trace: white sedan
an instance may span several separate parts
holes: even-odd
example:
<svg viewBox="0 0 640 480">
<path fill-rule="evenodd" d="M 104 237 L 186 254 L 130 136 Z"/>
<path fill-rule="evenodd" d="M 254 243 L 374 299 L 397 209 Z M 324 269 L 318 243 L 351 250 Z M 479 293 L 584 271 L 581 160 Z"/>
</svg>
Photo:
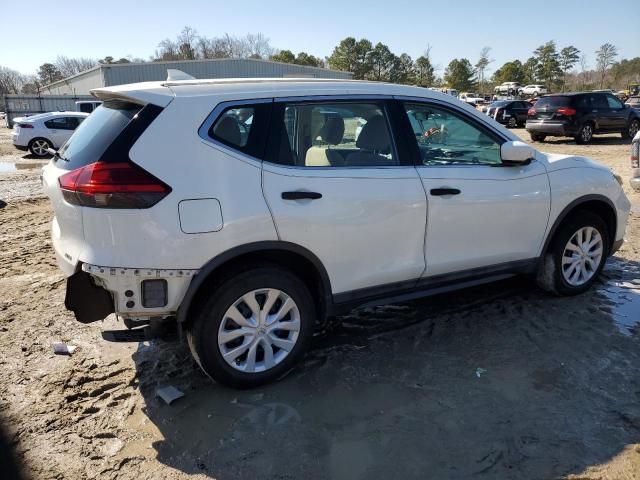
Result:
<svg viewBox="0 0 640 480">
<path fill-rule="evenodd" d="M 24 150 L 28 150 L 34 155 L 40 157 L 48 156 L 48 148 L 58 149 L 69 139 L 75 130 L 89 114 L 81 112 L 51 112 L 27 117 L 23 117 L 14 119 L 14 127 L 12 133 L 12 142 L 17 149 Z"/>
</svg>

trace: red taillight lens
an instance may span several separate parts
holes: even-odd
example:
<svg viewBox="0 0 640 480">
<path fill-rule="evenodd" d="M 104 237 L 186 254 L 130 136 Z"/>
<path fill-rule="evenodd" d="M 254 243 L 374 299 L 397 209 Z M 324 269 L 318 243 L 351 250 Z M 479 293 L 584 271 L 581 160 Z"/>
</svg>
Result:
<svg viewBox="0 0 640 480">
<path fill-rule="evenodd" d="M 557 109 L 557 113 L 567 116 L 572 116 L 576 114 L 578 112 L 574 109 L 569 107 L 561 107 Z"/>
<path fill-rule="evenodd" d="M 67 173 L 59 178 L 59 183 L 66 201 L 73 204 L 98 208 L 148 208 L 154 205 L 171 192 L 171 188 L 144 169 L 130 162 L 112 163 L 97 162 Z"/>
<path fill-rule="evenodd" d="M 17 125 L 22 129 L 32 129 L 34 128 L 32 124 L 21 123 Z"/>
<path fill-rule="evenodd" d="M 528 109 L 528 116 L 534 116 L 536 113 L 536 109 L 532 107 L 533 108 Z"/>
</svg>

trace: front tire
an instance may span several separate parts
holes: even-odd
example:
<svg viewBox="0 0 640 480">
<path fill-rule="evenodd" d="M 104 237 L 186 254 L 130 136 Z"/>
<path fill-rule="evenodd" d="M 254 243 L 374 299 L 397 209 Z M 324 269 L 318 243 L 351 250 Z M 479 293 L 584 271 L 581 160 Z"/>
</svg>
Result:
<svg viewBox="0 0 640 480">
<path fill-rule="evenodd" d="M 576 295 L 589 289 L 596 280 L 603 268 L 610 248 L 608 230 L 606 225 L 601 217 L 590 212 L 580 211 L 563 224 L 557 232 L 546 253 L 537 275 L 537 283 L 542 289 L 558 295 Z"/>
<path fill-rule="evenodd" d="M 637 133 L 640 129 L 640 120 L 636 119 L 633 119 L 629 124 L 627 128 L 627 130 L 622 132 L 622 138 L 625 139 L 633 139 Z"/>
<path fill-rule="evenodd" d="M 507 127 L 510 128 L 516 128 L 518 124 L 517 119 L 517 118 L 512 116 L 509 120 L 507 124 Z"/>
<path fill-rule="evenodd" d="M 251 388 L 274 381 L 288 372 L 303 356 L 311 341 L 317 313 L 311 295 L 303 281 L 288 271 L 269 266 L 246 270 L 233 276 L 216 287 L 210 298 L 201 304 L 187 333 L 188 342 L 195 360 L 206 374 L 219 383 L 236 388 Z"/>
<path fill-rule="evenodd" d="M 53 148 L 53 144 L 49 140 L 42 138 L 37 138 L 30 141 L 28 147 L 30 151 L 34 156 L 41 157 L 45 157 L 50 155 L 47 149 L 49 148 Z"/>
</svg>

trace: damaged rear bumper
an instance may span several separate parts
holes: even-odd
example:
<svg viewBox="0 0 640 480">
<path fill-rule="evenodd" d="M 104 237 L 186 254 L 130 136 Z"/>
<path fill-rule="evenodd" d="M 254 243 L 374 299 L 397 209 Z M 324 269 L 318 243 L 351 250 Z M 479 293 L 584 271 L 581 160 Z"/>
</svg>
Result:
<svg viewBox="0 0 640 480">
<path fill-rule="evenodd" d="M 67 287 L 65 305 L 67 309 L 73 311 L 77 320 L 83 323 L 88 323 L 104 319 L 112 313 L 126 319 L 146 319 L 160 317 L 167 317 L 175 315 L 193 277 L 197 274 L 199 270 L 125 268 L 98 266 L 84 263 L 80 270 L 67 279 Z"/>
</svg>

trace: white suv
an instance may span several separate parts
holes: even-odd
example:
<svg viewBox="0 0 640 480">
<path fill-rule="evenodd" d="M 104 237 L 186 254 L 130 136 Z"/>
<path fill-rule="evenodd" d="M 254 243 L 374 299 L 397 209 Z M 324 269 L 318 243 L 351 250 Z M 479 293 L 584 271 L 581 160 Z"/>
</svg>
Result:
<svg viewBox="0 0 640 480">
<path fill-rule="evenodd" d="M 549 93 L 544 85 L 526 85 L 520 89 L 520 93 L 524 95 L 531 95 L 538 96 L 543 95 Z"/>
<path fill-rule="evenodd" d="M 68 275 L 66 305 L 82 323 L 99 320 L 114 312 L 130 327 L 150 322 L 152 326 L 174 321 L 184 330 L 197 363 L 216 381 L 239 387 L 254 386 L 280 377 L 302 358 L 318 322 L 358 306 L 400 301 L 519 274 L 535 274 L 541 286 L 560 295 L 579 294 L 591 286 L 609 256 L 622 244 L 630 205 L 612 171 L 584 157 L 541 154 L 487 116 L 449 96 L 426 89 L 373 82 L 250 79 L 158 82 L 94 89 L 94 95 L 103 101 L 43 171 L 43 181 L 56 213 L 51 230 L 59 267 Z"/>
</svg>

